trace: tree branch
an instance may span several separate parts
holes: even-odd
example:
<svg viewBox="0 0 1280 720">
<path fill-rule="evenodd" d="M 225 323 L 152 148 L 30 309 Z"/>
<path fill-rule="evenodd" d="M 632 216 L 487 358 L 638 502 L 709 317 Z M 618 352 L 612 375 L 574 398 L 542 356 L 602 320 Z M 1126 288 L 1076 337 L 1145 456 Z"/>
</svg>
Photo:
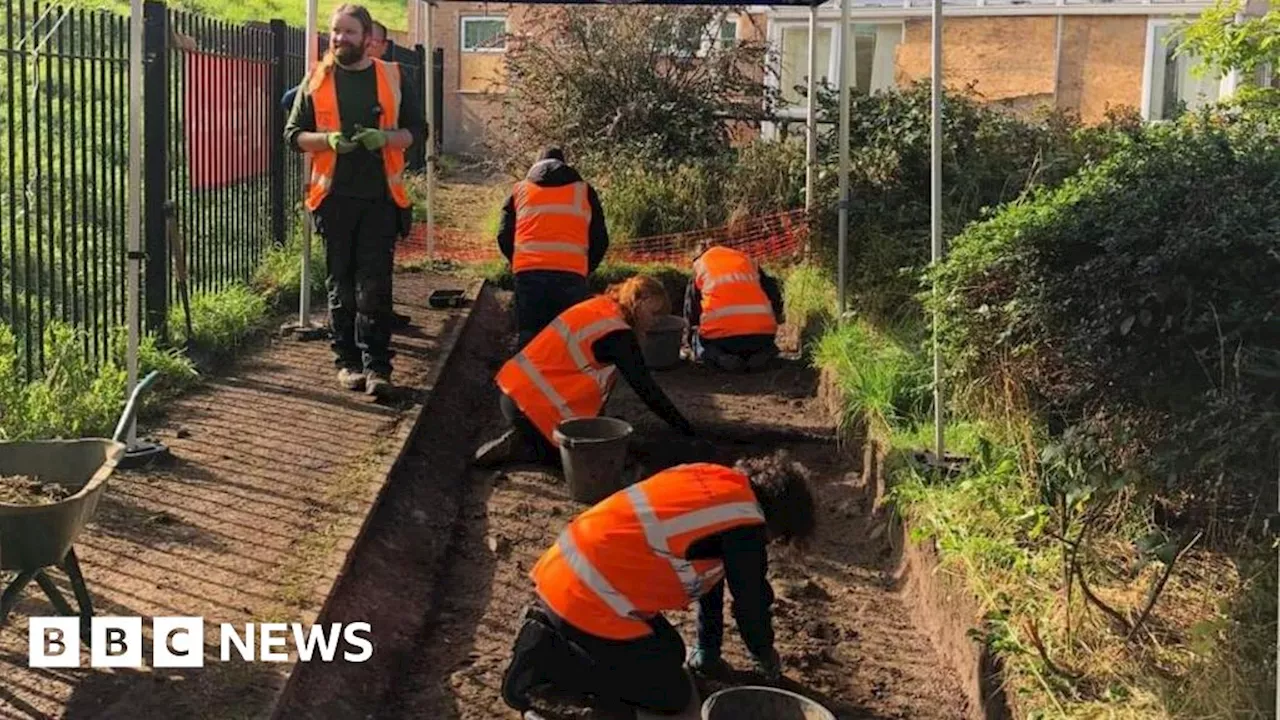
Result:
<svg viewBox="0 0 1280 720">
<path fill-rule="evenodd" d="M 1146 604 L 1125 639 L 1130 641 L 1147 620 L 1173 571 L 1174 567 L 1199 540 L 1203 532 L 1198 532 L 1195 537 L 1178 552 L 1171 562 L 1167 564 L 1162 574 L 1153 587 Z"/>
</svg>

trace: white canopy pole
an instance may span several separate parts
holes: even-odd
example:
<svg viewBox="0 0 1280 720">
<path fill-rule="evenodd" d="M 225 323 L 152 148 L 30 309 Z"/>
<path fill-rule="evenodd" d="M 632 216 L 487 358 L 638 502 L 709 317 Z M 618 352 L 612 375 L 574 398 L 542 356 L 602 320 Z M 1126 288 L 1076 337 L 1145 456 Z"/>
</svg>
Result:
<svg viewBox="0 0 1280 720">
<path fill-rule="evenodd" d="M 425 101 L 426 123 L 430 136 L 425 139 L 426 165 L 426 217 L 427 228 L 426 235 L 427 255 L 428 259 L 434 259 L 434 220 L 435 152 L 434 134 L 441 132 L 441 128 L 432 126 L 435 115 L 434 47 L 433 42 L 434 3 L 428 0 L 425 4 L 424 36 L 423 41 L 426 52 L 423 71 L 425 79 Z"/>
<path fill-rule="evenodd" d="M 818 9 L 816 5 L 810 5 L 809 12 L 808 55 L 806 119 L 806 136 L 807 140 L 806 159 L 805 211 L 812 211 L 814 204 L 814 190 L 817 168 L 817 149 L 815 103 L 816 85 L 817 45 Z"/>
<path fill-rule="evenodd" d="M 847 245 L 849 201 L 848 195 L 849 187 L 850 79 L 848 69 L 848 57 L 850 10 L 850 0 L 841 0 L 841 24 L 839 30 L 839 58 L 838 79 L 840 91 L 839 146 L 839 181 L 838 264 L 838 297 L 840 318 L 842 322 L 847 309 L 846 283 Z"/>
<path fill-rule="evenodd" d="M 131 0 L 129 59 L 129 137 L 128 225 L 127 230 L 128 255 L 127 300 L 126 314 L 128 321 L 127 355 L 126 359 L 128 392 L 131 397 L 138 382 L 138 353 L 140 341 L 140 283 L 142 208 L 142 177 L 143 171 L 142 140 L 143 120 L 145 113 L 143 102 L 143 74 L 144 8 L 143 0 Z M 136 419 L 130 421 L 127 437 L 127 450 L 137 447 Z M 152 260 L 161 263 L 163 257 Z"/>
<path fill-rule="evenodd" d="M 298 328 L 305 331 L 311 327 L 311 278 L 312 220 L 310 212 L 304 208 L 300 291 Z M 318 60 L 317 0 L 307 0 L 305 47 L 305 76 L 316 67 Z M 309 153 L 303 153 L 302 185 L 304 196 L 310 181 L 311 171 L 311 159 Z"/>
<path fill-rule="evenodd" d="M 943 5 L 942 0 L 933 0 L 932 18 L 931 123 L 931 229 L 932 263 L 936 265 L 943 259 L 942 228 L 942 50 Z M 935 449 L 937 462 L 942 463 L 944 459 L 944 420 L 942 367 L 942 358 L 939 336 L 939 314 L 935 308 L 933 323 L 933 350 Z M 933 290 L 936 296 L 936 281 Z"/>
</svg>

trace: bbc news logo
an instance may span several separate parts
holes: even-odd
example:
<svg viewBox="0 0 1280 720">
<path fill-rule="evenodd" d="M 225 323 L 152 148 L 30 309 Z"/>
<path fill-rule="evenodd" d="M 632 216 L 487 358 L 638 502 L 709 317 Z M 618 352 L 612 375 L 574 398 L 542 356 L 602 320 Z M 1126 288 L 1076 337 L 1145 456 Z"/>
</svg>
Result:
<svg viewBox="0 0 1280 720">
<path fill-rule="evenodd" d="M 372 629 L 367 622 L 347 624 L 334 623 L 327 626 L 277 623 L 245 624 L 222 623 L 219 627 L 219 661 L 229 663 L 234 657 L 251 662 L 289 662 L 291 641 L 299 662 L 323 661 L 329 663 L 340 657 L 347 663 L 367 662 L 373 654 L 373 645 L 368 636 Z M 145 640 L 142 617 L 92 617 L 90 629 L 90 666 L 104 668 L 142 668 Z M 200 668 L 205 664 L 204 621 L 202 617 L 154 617 L 152 621 L 151 666 L 157 668 Z M 74 617 L 31 617 L 29 628 L 29 666 L 35 668 L 76 668 L 81 666 L 81 619 Z"/>
</svg>

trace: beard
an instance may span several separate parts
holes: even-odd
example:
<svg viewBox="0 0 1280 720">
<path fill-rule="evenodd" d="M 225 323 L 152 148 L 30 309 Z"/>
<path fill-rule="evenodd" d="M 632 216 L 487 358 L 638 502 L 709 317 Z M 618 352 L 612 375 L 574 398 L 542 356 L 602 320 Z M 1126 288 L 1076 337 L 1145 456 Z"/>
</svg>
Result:
<svg viewBox="0 0 1280 720">
<path fill-rule="evenodd" d="M 339 63 L 346 65 L 351 65 L 361 60 L 364 55 L 364 49 L 355 45 L 345 44 L 338 44 L 335 49 L 335 56 Z"/>
</svg>

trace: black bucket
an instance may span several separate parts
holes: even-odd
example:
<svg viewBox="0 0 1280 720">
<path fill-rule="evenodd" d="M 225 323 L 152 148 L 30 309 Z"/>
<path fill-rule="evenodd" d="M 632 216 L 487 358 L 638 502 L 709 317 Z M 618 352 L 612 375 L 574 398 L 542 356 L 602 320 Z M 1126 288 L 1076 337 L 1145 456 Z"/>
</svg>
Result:
<svg viewBox="0 0 1280 720">
<path fill-rule="evenodd" d="M 580 502 L 594 504 L 626 486 L 623 472 L 633 428 L 629 423 L 615 418 L 597 417 L 568 420 L 560 423 L 553 434 L 559 446 L 562 463 L 571 498 Z"/>
<path fill-rule="evenodd" d="M 709 697 L 704 703 L 702 709 L 702 720 L 836 720 L 834 714 L 816 702 L 795 693 L 775 688 L 759 686 L 745 686 L 722 690 Z"/>
</svg>

